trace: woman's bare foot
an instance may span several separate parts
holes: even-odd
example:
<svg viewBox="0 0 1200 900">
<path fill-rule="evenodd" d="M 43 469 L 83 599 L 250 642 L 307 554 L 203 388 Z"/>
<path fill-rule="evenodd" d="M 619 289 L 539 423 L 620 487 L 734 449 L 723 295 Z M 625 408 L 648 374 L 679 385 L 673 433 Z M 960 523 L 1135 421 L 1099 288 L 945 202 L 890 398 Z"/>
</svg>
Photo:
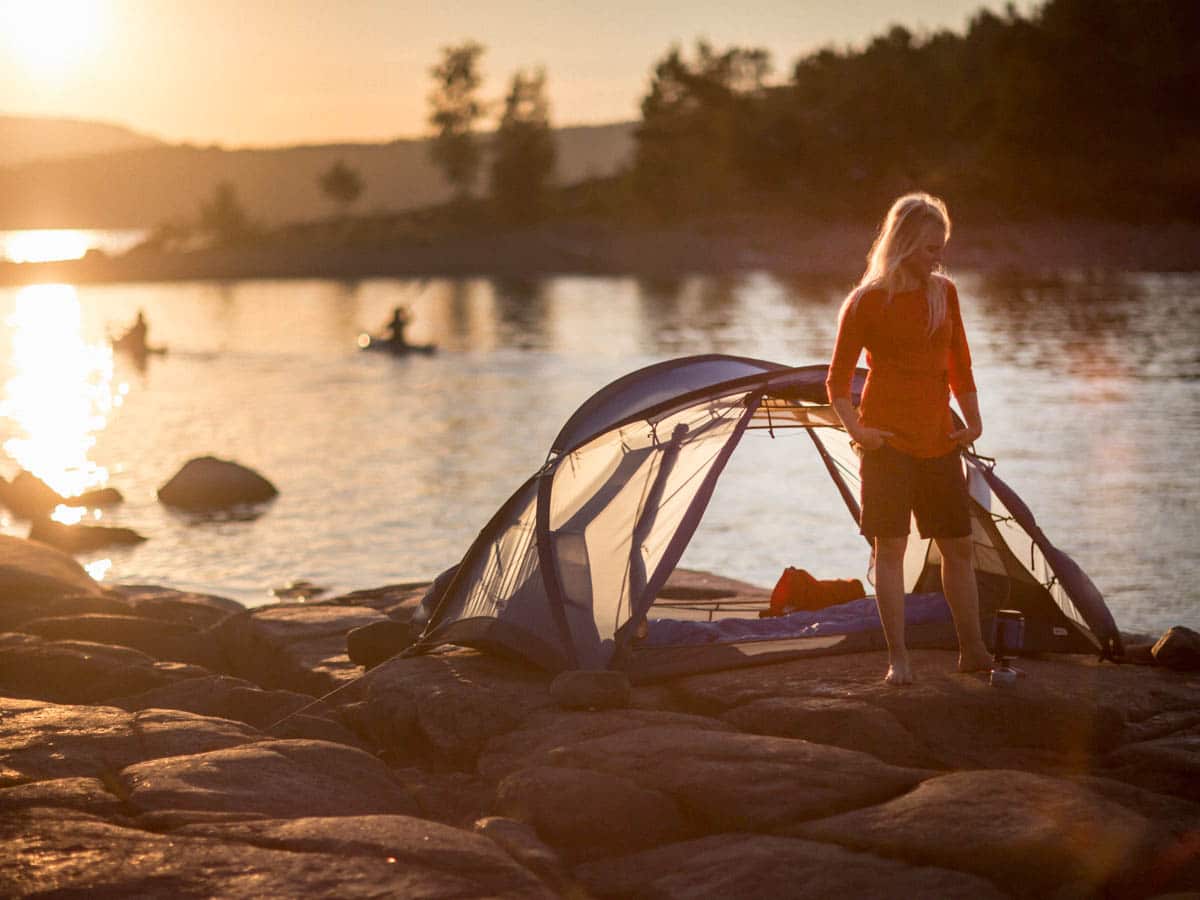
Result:
<svg viewBox="0 0 1200 900">
<path fill-rule="evenodd" d="M 884 680 L 888 684 L 897 686 L 911 684 L 913 679 L 909 661 L 905 659 L 891 662 Z"/>
<path fill-rule="evenodd" d="M 973 648 L 969 651 L 960 651 L 958 666 L 958 671 L 964 673 L 984 671 L 991 670 L 994 660 L 987 650 L 986 646 L 981 643 L 978 647 Z"/>
</svg>

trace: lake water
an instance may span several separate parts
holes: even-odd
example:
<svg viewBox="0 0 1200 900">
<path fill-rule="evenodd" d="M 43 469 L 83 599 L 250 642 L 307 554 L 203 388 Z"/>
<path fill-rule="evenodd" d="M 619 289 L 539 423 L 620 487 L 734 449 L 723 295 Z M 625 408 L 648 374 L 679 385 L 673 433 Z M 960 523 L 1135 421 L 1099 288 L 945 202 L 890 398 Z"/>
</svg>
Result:
<svg viewBox="0 0 1200 900">
<path fill-rule="evenodd" d="M 271 589 L 304 579 L 338 592 L 435 575 L 456 561 L 499 504 L 543 462 L 550 442 L 567 416 L 600 386 L 638 367 L 679 355 L 722 351 L 800 365 L 827 360 L 844 285 L 752 275 L 649 283 L 631 278 L 562 277 L 530 282 L 483 280 L 256 281 L 0 288 L 0 434 L 7 476 L 23 464 L 66 493 L 107 483 L 127 498 L 97 521 L 131 527 L 150 538 L 142 546 L 80 556 L 93 574 L 109 582 L 152 583 L 231 596 L 252 605 L 271 601 Z M 998 459 L 998 471 L 1027 500 L 1049 537 L 1078 560 L 1100 586 L 1122 629 L 1157 632 L 1172 624 L 1200 625 L 1197 438 L 1200 434 L 1200 275 L 1071 276 L 1033 281 L 991 280 L 966 273 L 958 276 L 986 422 L 979 450 Z M 682 563 L 770 586 L 787 564 L 807 568 L 819 577 L 864 577 L 866 547 L 802 433 L 771 438 L 756 431 L 740 446 Z M 189 458 L 207 454 L 236 460 L 262 472 L 280 488 L 280 497 L 255 521 L 195 522 L 161 507 L 154 493 Z M 358 351 L 355 337 L 380 325 L 399 303 L 412 309 L 411 340 L 438 344 L 436 356 L 405 358 Z M 119 331 L 141 309 L 147 314 L 151 342 L 170 349 L 140 370 L 108 350 L 105 335 Z M 24 536 L 29 524 L 6 516 L 0 529 Z"/>
</svg>

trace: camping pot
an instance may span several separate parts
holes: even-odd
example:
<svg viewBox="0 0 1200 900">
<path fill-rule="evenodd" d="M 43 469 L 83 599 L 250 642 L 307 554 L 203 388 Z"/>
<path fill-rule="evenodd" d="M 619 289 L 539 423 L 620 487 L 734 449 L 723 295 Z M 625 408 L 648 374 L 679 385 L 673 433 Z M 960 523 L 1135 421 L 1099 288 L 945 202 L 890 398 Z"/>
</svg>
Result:
<svg viewBox="0 0 1200 900">
<path fill-rule="evenodd" d="M 995 658 L 1002 659 L 1018 655 L 1023 646 L 1024 628 L 1024 617 L 1019 611 L 1011 610 L 998 610 L 995 614 L 993 651 Z"/>
</svg>

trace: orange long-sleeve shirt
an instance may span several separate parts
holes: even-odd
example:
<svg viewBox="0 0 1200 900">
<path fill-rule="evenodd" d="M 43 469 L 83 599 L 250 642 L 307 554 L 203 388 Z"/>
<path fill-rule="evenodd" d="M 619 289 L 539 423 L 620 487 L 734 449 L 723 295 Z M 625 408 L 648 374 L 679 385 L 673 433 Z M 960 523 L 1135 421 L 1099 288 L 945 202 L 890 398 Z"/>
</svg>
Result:
<svg viewBox="0 0 1200 900">
<path fill-rule="evenodd" d="M 934 334 L 928 335 L 928 303 L 923 289 L 894 294 L 888 303 L 885 290 L 869 290 L 854 304 L 843 305 L 826 387 L 830 399 L 849 398 L 853 373 L 861 352 L 865 347 L 868 374 L 859 409 L 862 424 L 894 433 L 887 443 L 898 450 L 920 458 L 931 458 L 951 453 L 957 446 L 948 436 L 954 429 L 949 404 L 951 389 L 957 398 L 976 391 L 967 340 L 963 329 L 957 293 L 953 283 L 946 279 L 946 316 Z"/>
</svg>

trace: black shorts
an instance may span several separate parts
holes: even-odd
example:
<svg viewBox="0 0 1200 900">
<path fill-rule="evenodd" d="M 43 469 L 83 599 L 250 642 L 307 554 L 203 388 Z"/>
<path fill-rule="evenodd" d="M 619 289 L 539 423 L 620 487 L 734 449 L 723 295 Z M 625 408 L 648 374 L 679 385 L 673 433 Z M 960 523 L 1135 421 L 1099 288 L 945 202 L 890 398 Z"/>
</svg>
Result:
<svg viewBox="0 0 1200 900">
<path fill-rule="evenodd" d="M 910 529 L 910 517 L 914 515 L 922 538 L 956 538 L 969 536 L 971 532 L 969 498 L 962 470 L 960 450 L 941 457 L 917 458 L 886 445 L 876 450 L 864 451 L 860 462 L 862 515 L 860 531 L 869 538 L 908 536 Z"/>
</svg>

